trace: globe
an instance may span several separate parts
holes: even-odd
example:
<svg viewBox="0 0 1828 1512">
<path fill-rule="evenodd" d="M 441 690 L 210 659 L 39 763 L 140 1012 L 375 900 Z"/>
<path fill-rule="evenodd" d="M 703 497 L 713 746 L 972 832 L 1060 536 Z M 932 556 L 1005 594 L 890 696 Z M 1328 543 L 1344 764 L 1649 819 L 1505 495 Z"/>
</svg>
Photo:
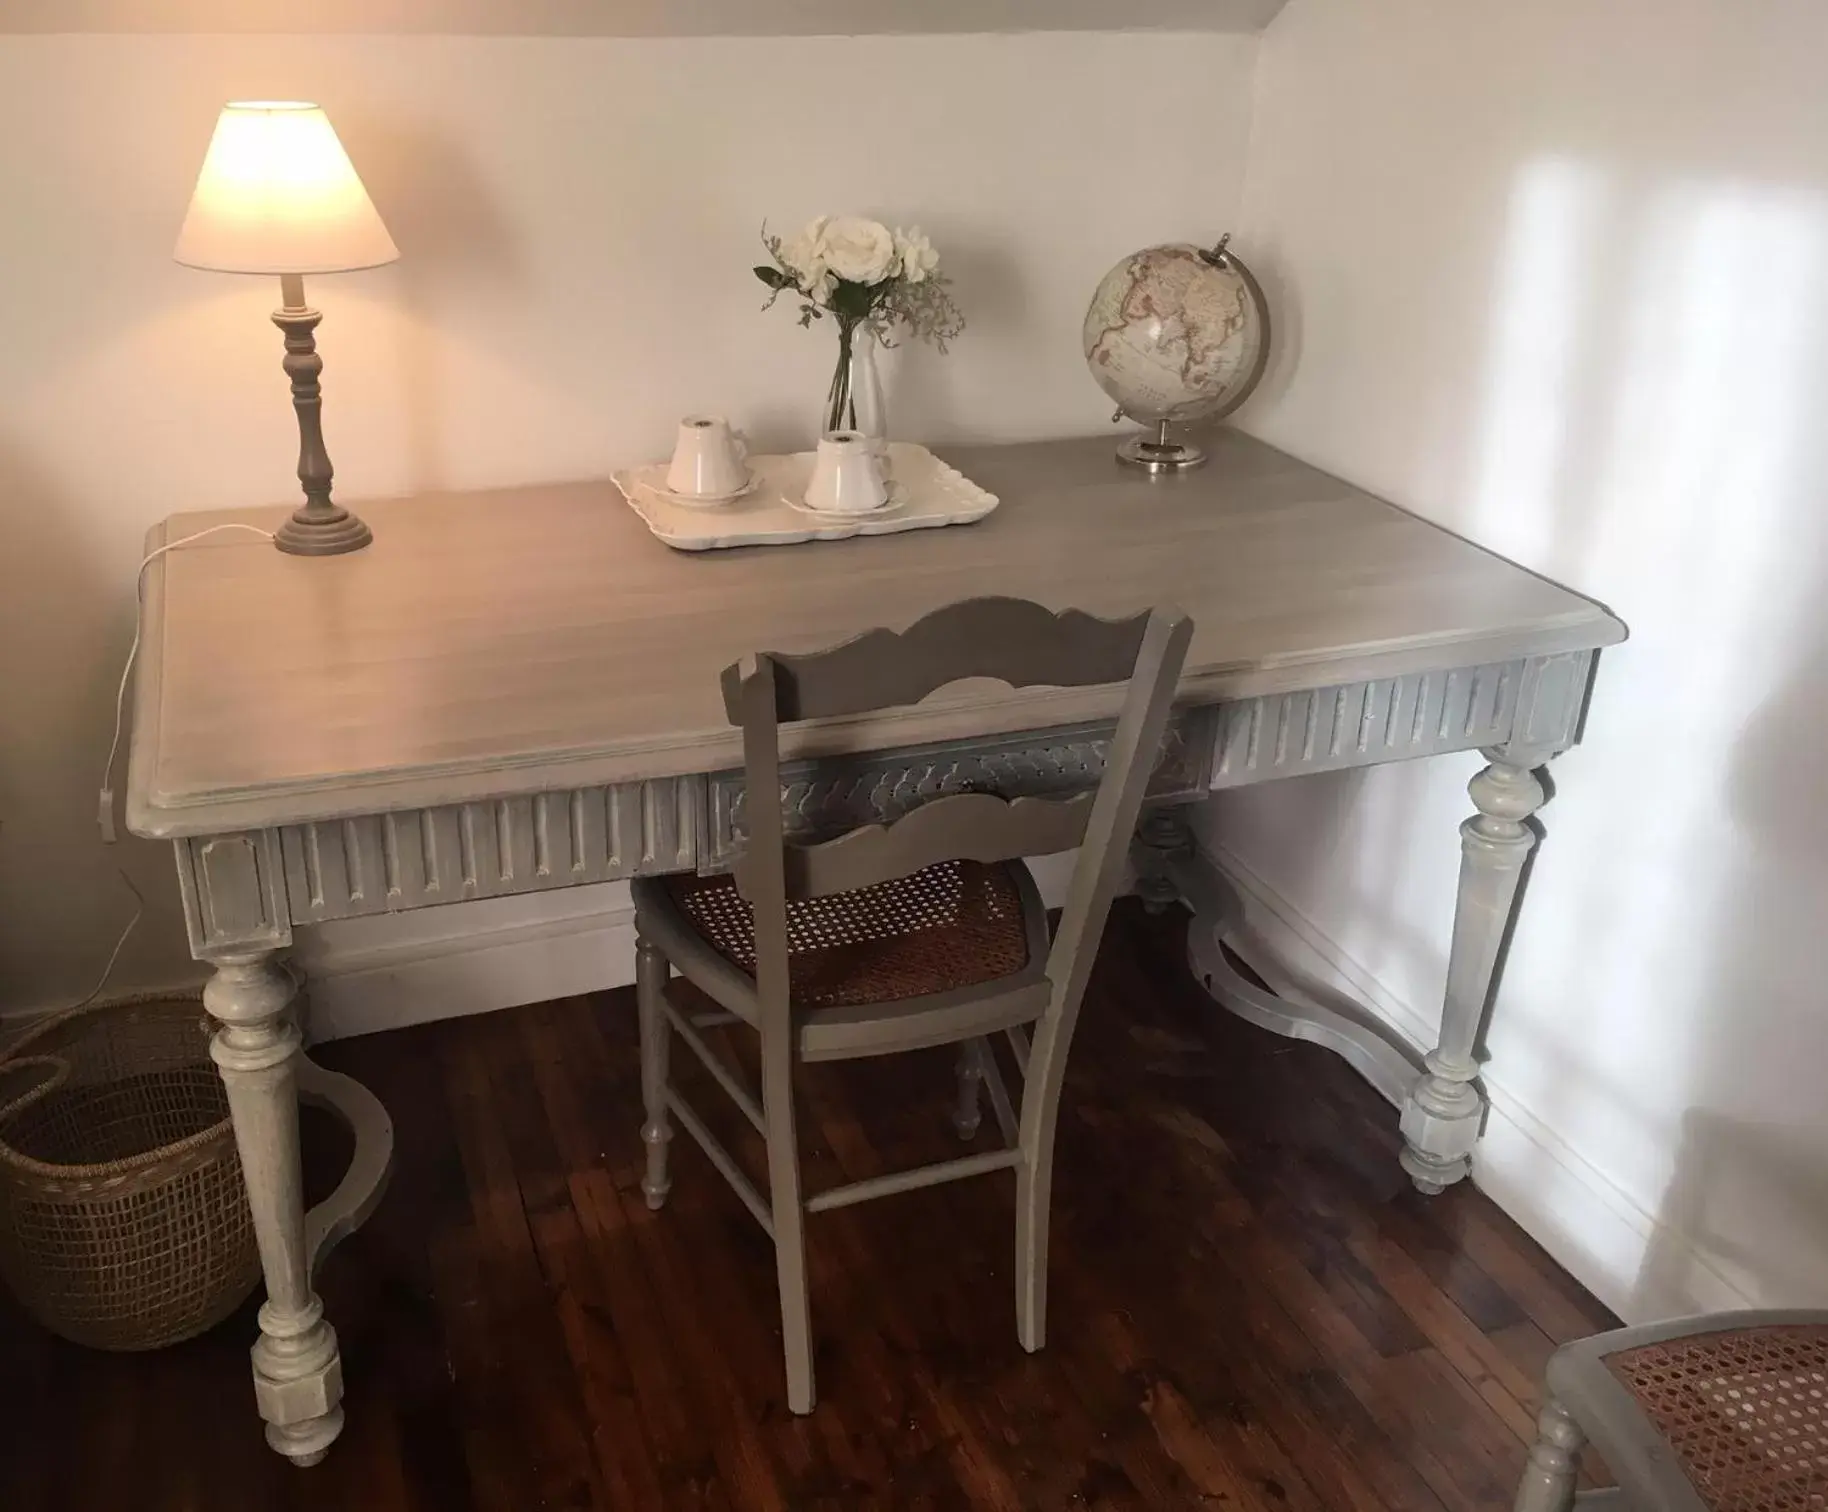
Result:
<svg viewBox="0 0 1828 1512">
<path fill-rule="evenodd" d="M 1196 445 L 1169 441 L 1168 426 L 1218 418 L 1239 406 L 1259 381 L 1268 356 L 1269 321 L 1261 290 L 1241 260 L 1227 250 L 1228 237 L 1209 250 L 1188 243 L 1150 247 L 1124 258 L 1100 281 L 1084 320 L 1083 350 L 1093 377 L 1125 417 L 1156 428 L 1154 435 L 1134 437 L 1119 447 L 1120 458 L 1156 470 L 1197 465 L 1205 455 Z"/>
</svg>

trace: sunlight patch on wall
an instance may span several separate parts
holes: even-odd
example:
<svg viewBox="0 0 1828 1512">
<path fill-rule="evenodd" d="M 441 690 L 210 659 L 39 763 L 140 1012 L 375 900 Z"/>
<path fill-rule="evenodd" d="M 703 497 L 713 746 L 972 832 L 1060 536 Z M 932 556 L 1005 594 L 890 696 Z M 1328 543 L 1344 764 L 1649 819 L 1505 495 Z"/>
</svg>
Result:
<svg viewBox="0 0 1828 1512">
<path fill-rule="evenodd" d="M 1607 179 L 1596 167 L 1568 160 L 1546 159 L 1533 164 L 1520 177 L 1511 203 L 1503 263 L 1498 275 L 1491 346 L 1468 534 L 1503 555 L 1541 568 L 1554 553 L 1557 495 L 1562 486 L 1576 374 L 1590 330 L 1593 263 L 1608 199 Z"/>
<path fill-rule="evenodd" d="M 1733 917 L 1735 872 L 1745 861 L 1728 811 L 1735 741 L 1778 673 L 1770 652 L 1786 642 L 1810 579 L 1812 553 L 1797 555 L 1797 541 L 1814 539 L 1797 463 L 1812 417 L 1804 407 L 1812 344 L 1820 327 L 1819 272 L 1828 249 L 1828 203 L 1816 195 L 1752 186 L 1691 184 L 1661 194 L 1645 229 L 1606 470 L 1594 491 L 1603 524 L 1594 548 L 1604 580 L 1615 584 L 1635 638 L 1597 718 L 1616 736 L 1607 750 L 1662 753 L 1612 775 L 1635 794 L 1630 873 L 1615 876 L 1617 919 L 1605 972 L 1590 978 L 1605 1000 L 1663 990 L 1680 996 L 1717 994 L 1717 937 Z M 1661 963 L 1666 982 L 1645 982 L 1646 961 Z M 1696 1024 L 1726 1005 L 1702 1003 Z M 1667 1074 L 1685 1071 L 1670 1045 Z"/>
<path fill-rule="evenodd" d="M 1564 869 L 1524 912 L 1525 950 L 1514 964 L 1500 1021 L 1507 1081 L 1532 1077 L 1542 1084 L 1526 1095 L 1540 1116 L 1552 1111 L 1554 1070 L 1541 1055 L 1571 1005 L 1583 1005 L 1584 1043 L 1609 1064 L 1636 1063 L 1646 1087 L 1701 1087 L 1719 1016 L 1733 1012 L 1720 957 L 1738 918 L 1744 868 L 1753 863 L 1731 821 L 1729 789 L 1738 735 L 1783 670 L 1770 655 L 1790 638 L 1812 588 L 1817 534 L 1802 464 L 1821 397 L 1811 384 L 1821 326 L 1819 271 L 1828 255 L 1828 199 L 1778 187 L 1694 181 L 1668 184 L 1646 196 L 1641 219 L 1608 232 L 1631 238 L 1605 302 L 1620 311 L 1618 330 L 1593 333 L 1611 368 L 1589 370 L 1586 389 L 1559 396 L 1565 406 L 1605 401 L 1590 417 L 1600 439 L 1588 474 L 1558 479 L 1559 504 L 1536 504 L 1541 529 L 1573 519 L 1590 542 L 1569 567 L 1603 594 L 1632 628 L 1631 643 L 1605 657 L 1585 747 L 1561 768 L 1571 779 L 1548 816 L 1552 848 L 1559 832 L 1580 850 L 1581 867 Z M 1674 1140 L 1645 1140 L 1631 1087 L 1617 1087 L 1589 1115 L 1582 1142 L 1615 1162 L 1637 1156 L 1634 1189 L 1671 1174 L 1643 1164 L 1674 1160 Z"/>
</svg>

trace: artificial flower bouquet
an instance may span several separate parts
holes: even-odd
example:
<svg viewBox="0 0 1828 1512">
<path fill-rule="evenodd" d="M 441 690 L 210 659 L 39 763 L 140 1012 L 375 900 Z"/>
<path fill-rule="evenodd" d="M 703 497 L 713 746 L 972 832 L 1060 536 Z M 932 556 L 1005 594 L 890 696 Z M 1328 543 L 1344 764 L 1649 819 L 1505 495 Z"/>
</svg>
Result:
<svg viewBox="0 0 1828 1512">
<path fill-rule="evenodd" d="M 932 342 L 942 353 L 964 327 L 964 317 L 954 301 L 936 249 L 917 227 L 893 230 L 879 222 L 855 216 L 819 216 L 788 241 L 764 230 L 763 239 L 773 263 L 755 267 L 754 274 L 770 288 L 769 307 L 786 294 L 798 299 L 803 328 L 829 315 L 838 323 L 840 350 L 826 408 L 826 430 L 856 429 L 858 419 L 852 381 L 853 358 L 860 329 L 864 340 L 892 346 L 897 332 Z"/>
</svg>

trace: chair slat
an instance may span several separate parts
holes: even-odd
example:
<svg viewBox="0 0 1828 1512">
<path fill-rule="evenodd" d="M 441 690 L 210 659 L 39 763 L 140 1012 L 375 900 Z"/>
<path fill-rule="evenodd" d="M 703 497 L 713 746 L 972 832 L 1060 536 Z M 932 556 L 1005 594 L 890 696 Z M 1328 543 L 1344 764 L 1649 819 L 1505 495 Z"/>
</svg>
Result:
<svg viewBox="0 0 1828 1512">
<path fill-rule="evenodd" d="M 665 1017 L 758 1133 L 765 1135 L 765 1121 L 759 1102 L 743 1083 L 738 1074 L 710 1045 L 699 1032 L 693 1021 L 669 1000 L 662 1004 Z M 739 1022 L 735 1015 L 725 1015 L 730 1021 Z"/>
<path fill-rule="evenodd" d="M 969 678 L 992 678 L 1012 686 L 1087 686 L 1124 681 L 1131 675 L 1149 619 L 1148 613 L 1110 622 L 1071 608 L 1057 614 L 1032 601 L 1003 597 L 965 600 L 930 613 L 900 632 L 877 628 L 825 651 L 801 655 L 766 653 L 776 670 L 776 715 L 782 721 L 834 717 L 914 704 L 947 684 Z M 726 709 L 733 723 L 742 722 L 740 666 L 732 665 L 721 676 Z"/>
<path fill-rule="evenodd" d="M 825 1190 L 807 1199 L 806 1209 L 813 1212 L 825 1211 L 861 1202 L 1013 1167 L 1022 1157 L 1018 1149 L 1005 1149 L 961 1157 L 854 1182 Z"/>
<path fill-rule="evenodd" d="M 733 1155 L 719 1142 L 691 1107 L 674 1090 L 666 1092 L 666 1104 L 669 1112 L 686 1130 L 732 1187 L 748 1209 L 771 1239 L 776 1237 L 776 1227 L 770 1203 L 747 1177 Z"/>
<path fill-rule="evenodd" d="M 863 826 L 821 843 L 784 845 L 785 887 L 789 898 L 805 899 L 867 887 L 886 880 L 906 876 L 940 861 L 965 860 L 987 863 L 1068 851 L 1080 845 L 1093 810 L 1094 789 L 1063 799 L 1023 797 L 1010 801 L 986 792 L 954 794 L 922 805 L 890 824 Z M 737 864 L 737 883 L 747 896 L 745 857 Z"/>
</svg>

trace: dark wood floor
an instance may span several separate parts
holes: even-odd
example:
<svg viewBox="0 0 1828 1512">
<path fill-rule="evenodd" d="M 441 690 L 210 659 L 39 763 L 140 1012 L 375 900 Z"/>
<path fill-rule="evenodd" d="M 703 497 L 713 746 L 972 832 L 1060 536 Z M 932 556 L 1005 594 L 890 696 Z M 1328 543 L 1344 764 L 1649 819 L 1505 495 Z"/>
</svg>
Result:
<svg viewBox="0 0 1828 1512">
<path fill-rule="evenodd" d="M 328 1046 L 321 1059 L 367 1081 L 399 1126 L 398 1173 L 378 1215 L 326 1264 L 321 1286 L 344 1345 L 349 1426 L 323 1466 L 300 1473 L 263 1447 L 246 1376 L 252 1305 L 208 1337 L 149 1357 L 97 1356 L 46 1338 L 0 1302 L 0 1508 L 144 1509 L 937 1508 L 1506 1509 L 1553 1343 L 1612 1325 L 1610 1316 L 1470 1186 L 1425 1202 L 1398 1177 L 1393 1113 L 1335 1059 L 1255 1031 L 1213 1008 L 1184 971 L 1180 914 L 1153 920 L 1126 902 L 1112 919 L 1075 1049 L 1059 1128 L 1049 1348 L 1025 1357 L 1013 1326 L 1011 1180 L 1006 1173 L 813 1217 L 809 1236 L 821 1406 L 803 1421 L 784 1411 L 770 1247 L 691 1142 L 677 1139 L 673 1201 L 652 1215 L 640 1199 L 635 1013 L 627 992 L 434 1025 Z M 806 1077 L 808 1187 L 952 1153 L 949 1058 L 938 1055 L 812 1069 Z M 330 1136 L 311 1128 L 314 1180 L 335 1168 Z"/>
</svg>

